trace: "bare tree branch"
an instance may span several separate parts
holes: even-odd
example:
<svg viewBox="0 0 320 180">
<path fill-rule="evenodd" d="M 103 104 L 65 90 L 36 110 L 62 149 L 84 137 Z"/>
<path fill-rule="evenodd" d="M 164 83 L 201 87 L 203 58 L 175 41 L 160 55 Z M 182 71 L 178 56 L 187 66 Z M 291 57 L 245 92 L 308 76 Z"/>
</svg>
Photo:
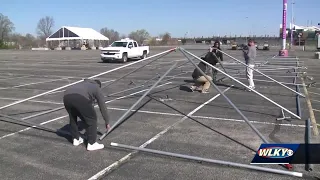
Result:
<svg viewBox="0 0 320 180">
<path fill-rule="evenodd" d="M 54 26 L 55 22 L 53 18 L 53 17 L 46 16 L 46 17 L 40 19 L 37 25 L 37 34 L 42 38 L 46 38 L 52 34 L 52 29 Z"/>
<path fill-rule="evenodd" d="M 130 38 L 136 41 L 140 44 L 141 44 L 147 39 L 150 37 L 149 33 L 144 29 L 140 29 L 142 30 L 139 30 L 132 32 L 129 34 L 129 38 Z"/>
<path fill-rule="evenodd" d="M 108 39 L 109 37 L 109 42 L 111 43 L 120 39 L 120 35 L 119 32 L 112 29 L 104 28 L 103 27 L 100 31 L 100 33 L 107 37 Z"/>
<path fill-rule="evenodd" d="M 10 33 L 15 29 L 14 25 L 7 16 L 4 16 L 4 15 L 0 13 L 0 40 L 4 41 L 4 39 L 8 38 Z"/>
</svg>

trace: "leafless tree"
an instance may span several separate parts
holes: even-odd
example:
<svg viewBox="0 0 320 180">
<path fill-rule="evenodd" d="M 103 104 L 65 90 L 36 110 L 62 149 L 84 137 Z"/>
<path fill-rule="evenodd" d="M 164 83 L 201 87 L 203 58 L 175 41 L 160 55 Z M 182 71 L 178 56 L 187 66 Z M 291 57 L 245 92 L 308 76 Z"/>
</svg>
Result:
<svg viewBox="0 0 320 180">
<path fill-rule="evenodd" d="M 109 29 L 105 27 L 106 28 L 102 28 L 100 31 L 100 33 L 107 37 L 108 39 L 109 37 L 109 43 L 111 43 L 120 39 L 120 35 L 119 32 L 112 29 Z"/>
<path fill-rule="evenodd" d="M 171 37 L 170 33 L 167 32 L 165 33 L 161 36 L 162 41 L 161 39 L 161 44 L 164 45 L 168 45 L 169 40 L 170 42 Z"/>
<path fill-rule="evenodd" d="M 141 30 L 134 31 L 129 34 L 129 38 L 130 38 L 136 41 L 140 44 L 144 44 L 142 43 L 151 36 L 149 34 L 145 29 L 141 29 Z"/>
<path fill-rule="evenodd" d="M 0 41 L 4 41 L 5 39 L 9 38 L 9 34 L 15 29 L 14 25 L 7 16 L 4 16 L 4 15 L 0 13 Z"/>
<path fill-rule="evenodd" d="M 52 34 L 52 30 L 55 24 L 55 22 L 53 18 L 53 17 L 46 16 L 46 17 L 40 19 L 37 25 L 37 32 L 38 36 L 42 38 L 46 38 L 50 36 Z"/>
</svg>

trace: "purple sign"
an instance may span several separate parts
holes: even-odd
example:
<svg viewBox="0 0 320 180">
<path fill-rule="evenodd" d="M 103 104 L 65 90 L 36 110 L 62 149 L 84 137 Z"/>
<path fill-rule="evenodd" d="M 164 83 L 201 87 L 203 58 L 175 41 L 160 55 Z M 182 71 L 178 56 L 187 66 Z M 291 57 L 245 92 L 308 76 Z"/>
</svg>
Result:
<svg viewBox="0 0 320 180">
<path fill-rule="evenodd" d="M 283 33 L 282 39 L 286 39 L 286 21 L 287 17 L 286 19 L 287 5 L 287 0 L 283 0 L 283 13 L 282 28 L 282 35 Z"/>
</svg>

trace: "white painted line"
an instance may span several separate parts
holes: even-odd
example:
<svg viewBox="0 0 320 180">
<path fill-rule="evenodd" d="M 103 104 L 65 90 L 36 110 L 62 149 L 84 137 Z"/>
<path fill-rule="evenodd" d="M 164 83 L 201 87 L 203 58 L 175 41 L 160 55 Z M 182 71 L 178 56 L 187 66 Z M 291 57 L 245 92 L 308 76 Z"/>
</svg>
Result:
<svg viewBox="0 0 320 180">
<path fill-rule="evenodd" d="M 26 131 L 32 128 L 32 127 L 36 127 L 38 126 L 34 126 L 30 127 L 29 127 L 16 132 L 5 135 L 1 137 L 0 136 L 0 140 L 6 137 L 8 137 L 19 133 L 20 132 Z M 144 90 L 136 92 L 137 93 L 133 93 L 130 95 L 123 96 L 109 101 L 105 102 L 106 104 L 112 102 L 116 100 L 122 99 L 126 97 L 131 96 L 138 93 L 149 90 L 150 89 L 144 89 Z M 47 121 L 40 123 L 40 125 L 43 125 L 48 123 L 51 122 L 67 117 L 69 115 L 64 115 L 66 116 L 63 116 Z M 156 88 L 158 88 L 164 86 L 168 84 L 170 84 L 173 82 L 167 82 L 169 83 L 162 84 L 155 87 Z M 95 105 L 94 108 L 97 108 L 98 106 L 99 105 Z M 62 102 L 61 104 L 63 104 Z M 110 109 L 109 107 L 108 109 Z"/>
<path fill-rule="evenodd" d="M 313 101 L 319 103 L 320 103 L 320 101 L 311 99 L 311 101 Z"/>
<path fill-rule="evenodd" d="M 313 111 L 320 112 L 320 110 L 314 109 L 312 109 Z"/>
<path fill-rule="evenodd" d="M 314 92 L 308 91 L 308 93 L 319 95 L 320 95 L 320 93 L 316 93 Z"/>
<path fill-rule="evenodd" d="M 68 79 L 68 77 L 66 78 L 58 79 L 46 81 L 37 82 L 33 83 L 24 84 L 11 87 L 4 88 L 0 88 L 0 90 L 7 89 L 15 88 L 27 86 L 32 85 L 45 83 L 58 81 L 66 79 Z"/>
<path fill-rule="evenodd" d="M 31 100 L 27 100 L 30 102 L 42 103 L 47 104 L 55 104 L 60 105 L 64 103 L 55 102 L 51 101 L 45 101 Z M 17 101 L 22 99 L 14 98 L 10 98 L 0 97 L 1 100 L 8 100 Z"/>
<path fill-rule="evenodd" d="M 57 91 L 49 93 L 46 95 L 54 94 L 66 91 L 64 90 L 59 90 L 61 91 Z M 114 81 L 116 80 L 109 80 L 107 81 L 101 82 L 102 84 Z"/>
<path fill-rule="evenodd" d="M 181 119 L 160 132 L 150 139 L 138 147 L 143 148 L 150 144 L 154 141 L 160 137 L 168 131 L 173 127 L 182 122 L 189 117 L 186 117 L 189 116 L 190 116 L 209 103 L 221 95 L 222 94 L 217 94 L 217 95 L 207 101 L 196 108 L 192 111 L 186 116 Z M 124 162 L 131 158 L 131 156 L 137 153 L 137 151 L 132 152 L 134 153 L 130 153 L 123 157 L 119 160 L 113 163 L 88 179 L 89 180 L 94 180 L 98 179 L 106 173 L 110 171 L 112 169 L 117 167 Z M 232 87 L 230 87 L 223 91 L 225 92 L 231 88 Z"/>
<path fill-rule="evenodd" d="M 1 79 L 0 80 L 7 80 L 16 79 L 25 78 L 33 76 L 34 75 L 27 75 L 25 76 L 17 77 L 13 77 L 9 78 Z"/>
</svg>

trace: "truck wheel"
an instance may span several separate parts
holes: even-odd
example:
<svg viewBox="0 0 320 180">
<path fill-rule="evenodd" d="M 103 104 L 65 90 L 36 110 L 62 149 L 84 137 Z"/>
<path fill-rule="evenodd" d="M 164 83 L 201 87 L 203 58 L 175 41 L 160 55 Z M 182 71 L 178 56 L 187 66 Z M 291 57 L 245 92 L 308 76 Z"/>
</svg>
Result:
<svg viewBox="0 0 320 180">
<path fill-rule="evenodd" d="M 147 53 L 148 52 L 144 51 L 142 56 L 139 58 L 144 59 L 147 57 Z"/>
<path fill-rule="evenodd" d="M 127 53 L 123 53 L 122 58 L 122 62 L 125 63 L 127 62 L 128 56 L 127 58 Z"/>
</svg>

